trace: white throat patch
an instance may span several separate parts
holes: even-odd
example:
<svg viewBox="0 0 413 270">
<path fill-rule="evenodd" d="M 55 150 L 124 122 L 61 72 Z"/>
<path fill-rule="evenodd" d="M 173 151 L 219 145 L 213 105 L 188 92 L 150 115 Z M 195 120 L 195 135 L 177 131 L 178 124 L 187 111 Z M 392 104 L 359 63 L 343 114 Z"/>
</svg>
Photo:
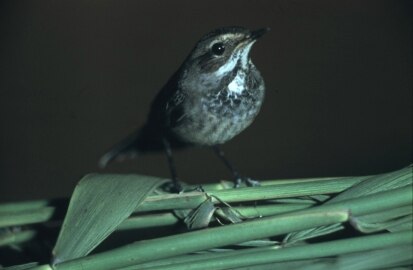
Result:
<svg viewBox="0 0 413 270">
<path fill-rule="evenodd" d="M 246 69 L 249 61 L 249 53 L 253 44 L 256 42 L 254 41 L 250 43 L 241 51 L 241 53 L 240 54 L 242 67 L 245 69 Z"/>
<path fill-rule="evenodd" d="M 249 53 L 251 49 L 251 48 L 255 41 L 253 41 L 246 46 L 241 50 L 239 50 L 231 56 L 229 60 L 215 72 L 215 75 L 220 76 L 221 76 L 233 70 L 233 69 L 241 58 L 241 64 L 244 69 L 247 67 L 249 60 Z"/>
<path fill-rule="evenodd" d="M 245 89 L 245 73 L 241 70 L 239 70 L 235 77 L 228 85 L 228 91 L 231 93 L 238 95 L 242 93 Z"/>
<path fill-rule="evenodd" d="M 232 55 L 230 59 L 224 64 L 226 65 L 221 66 L 216 72 L 215 70 L 215 75 L 220 77 L 233 70 L 233 69 L 237 63 L 239 58 L 239 56 L 235 55 L 236 56 Z"/>
</svg>

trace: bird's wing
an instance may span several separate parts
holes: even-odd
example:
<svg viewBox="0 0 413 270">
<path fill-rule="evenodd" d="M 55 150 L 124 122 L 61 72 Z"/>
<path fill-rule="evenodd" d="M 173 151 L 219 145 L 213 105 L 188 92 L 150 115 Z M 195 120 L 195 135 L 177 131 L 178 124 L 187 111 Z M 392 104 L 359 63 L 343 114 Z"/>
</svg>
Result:
<svg viewBox="0 0 413 270">
<path fill-rule="evenodd" d="M 166 104 L 165 109 L 165 115 L 167 115 L 167 125 L 171 128 L 178 126 L 184 121 L 187 116 L 185 113 L 184 107 L 183 107 L 185 99 L 187 98 L 185 93 L 181 91 L 176 91 L 168 101 Z"/>
</svg>

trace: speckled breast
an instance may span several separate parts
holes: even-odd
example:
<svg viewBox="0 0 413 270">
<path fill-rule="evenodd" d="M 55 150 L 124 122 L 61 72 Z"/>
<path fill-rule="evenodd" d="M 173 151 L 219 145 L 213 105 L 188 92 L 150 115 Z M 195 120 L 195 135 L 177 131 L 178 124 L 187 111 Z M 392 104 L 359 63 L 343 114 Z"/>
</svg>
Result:
<svg viewBox="0 0 413 270">
<path fill-rule="evenodd" d="M 250 125 L 258 114 L 264 98 L 265 87 L 261 76 L 255 74 L 256 79 L 241 91 L 237 92 L 231 91 L 227 87 L 219 91 L 209 93 L 199 99 L 194 99 L 194 102 L 189 102 L 185 105 L 191 107 L 184 110 L 187 111 L 186 120 L 173 130 L 176 135 L 182 140 L 197 145 L 213 145 L 222 144 L 231 139 Z"/>
</svg>

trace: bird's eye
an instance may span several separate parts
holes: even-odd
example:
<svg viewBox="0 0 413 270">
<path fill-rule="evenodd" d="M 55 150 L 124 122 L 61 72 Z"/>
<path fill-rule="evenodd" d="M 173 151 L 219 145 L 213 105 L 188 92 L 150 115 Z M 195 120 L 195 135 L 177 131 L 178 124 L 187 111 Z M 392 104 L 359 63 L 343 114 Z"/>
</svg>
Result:
<svg viewBox="0 0 413 270">
<path fill-rule="evenodd" d="M 213 44 L 211 48 L 213 54 L 219 56 L 223 54 L 225 50 L 225 47 L 223 43 L 219 42 L 214 44 Z"/>
</svg>

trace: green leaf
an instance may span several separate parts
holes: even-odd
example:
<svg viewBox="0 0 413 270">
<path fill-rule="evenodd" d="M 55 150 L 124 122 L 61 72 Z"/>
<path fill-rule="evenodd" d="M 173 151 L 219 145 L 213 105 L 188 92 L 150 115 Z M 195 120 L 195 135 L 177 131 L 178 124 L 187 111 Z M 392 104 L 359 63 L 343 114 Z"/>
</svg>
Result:
<svg viewBox="0 0 413 270">
<path fill-rule="evenodd" d="M 88 174 L 77 185 L 72 196 L 66 216 L 56 244 L 53 250 L 54 260 L 55 264 L 87 255 L 89 253 L 115 230 L 118 225 L 124 221 L 149 194 L 158 186 L 166 182 L 167 180 L 153 177 L 137 175 L 123 175 L 107 174 L 103 175 L 95 174 Z"/>
</svg>

